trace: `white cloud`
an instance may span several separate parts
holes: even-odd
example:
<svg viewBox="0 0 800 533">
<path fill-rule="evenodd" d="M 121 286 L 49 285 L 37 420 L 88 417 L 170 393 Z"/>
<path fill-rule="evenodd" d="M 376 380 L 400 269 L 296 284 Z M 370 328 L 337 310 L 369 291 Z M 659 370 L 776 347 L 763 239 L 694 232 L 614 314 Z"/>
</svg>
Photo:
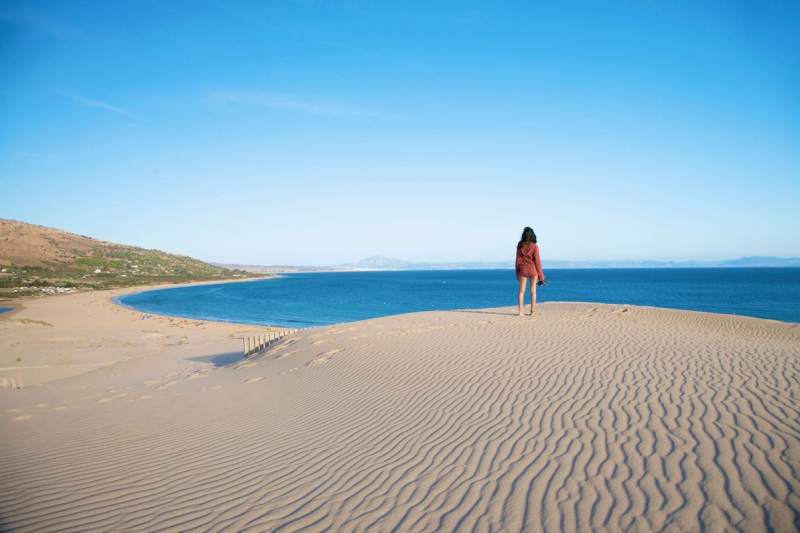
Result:
<svg viewBox="0 0 800 533">
<path fill-rule="evenodd" d="M 132 116 L 132 114 L 123 108 L 100 101 L 83 97 L 67 91 L 57 91 L 60 95 L 80 103 L 86 106 L 97 108 L 128 116 Z"/>
<path fill-rule="evenodd" d="M 359 108 L 331 103 L 316 102 L 296 97 L 288 94 L 264 91 L 214 91 L 206 94 L 205 100 L 212 103 L 240 105 L 262 107 L 278 110 L 308 114 L 338 117 L 383 117 L 385 114 Z"/>
</svg>

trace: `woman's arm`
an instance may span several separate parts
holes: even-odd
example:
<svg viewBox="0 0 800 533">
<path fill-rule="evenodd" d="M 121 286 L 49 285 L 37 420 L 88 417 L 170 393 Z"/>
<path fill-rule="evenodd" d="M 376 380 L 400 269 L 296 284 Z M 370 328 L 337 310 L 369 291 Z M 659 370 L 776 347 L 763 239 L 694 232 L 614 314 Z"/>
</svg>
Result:
<svg viewBox="0 0 800 533">
<path fill-rule="evenodd" d="M 541 265 L 540 255 L 538 245 L 534 246 L 534 252 L 533 256 L 535 268 L 538 275 L 539 281 L 543 281 L 545 278 Z"/>
</svg>

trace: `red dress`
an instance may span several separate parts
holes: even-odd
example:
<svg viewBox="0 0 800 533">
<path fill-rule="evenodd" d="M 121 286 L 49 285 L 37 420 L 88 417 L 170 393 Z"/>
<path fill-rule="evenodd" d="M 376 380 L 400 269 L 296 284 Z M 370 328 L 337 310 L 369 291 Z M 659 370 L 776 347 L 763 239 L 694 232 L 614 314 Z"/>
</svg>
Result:
<svg viewBox="0 0 800 533">
<path fill-rule="evenodd" d="M 530 242 L 525 242 L 518 245 L 516 255 L 516 273 L 517 277 L 538 277 L 539 280 L 544 280 L 544 275 L 541 266 L 538 244 Z"/>
</svg>

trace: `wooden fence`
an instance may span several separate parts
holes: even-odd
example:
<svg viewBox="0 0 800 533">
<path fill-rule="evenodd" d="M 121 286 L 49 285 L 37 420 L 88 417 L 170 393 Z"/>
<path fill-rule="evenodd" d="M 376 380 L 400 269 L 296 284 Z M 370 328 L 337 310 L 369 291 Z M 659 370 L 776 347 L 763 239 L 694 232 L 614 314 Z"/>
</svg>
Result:
<svg viewBox="0 0 800 533">
<path fill-rule="evenodd" d="M 246 358 L 258 353 L 268 347 L 275 342 L 288 335 L 302 330 L 300 329 L 290 329 L 277 332 L 273 332 L 253 337 L 247 337 L 243 338 L 243 345 L 244 357 Z"/>
<path fill-rule="evenodd" d="M 0 388 L 21 389 L 25 387 L 24 380 L 22 374 L 14 377 L 6 377 L 0 378 Z"/>
</svg>

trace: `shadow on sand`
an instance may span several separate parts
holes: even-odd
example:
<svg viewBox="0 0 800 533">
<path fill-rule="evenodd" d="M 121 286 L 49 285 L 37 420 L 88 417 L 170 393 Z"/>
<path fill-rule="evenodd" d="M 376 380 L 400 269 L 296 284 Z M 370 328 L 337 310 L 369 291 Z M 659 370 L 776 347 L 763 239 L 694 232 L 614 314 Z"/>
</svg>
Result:
<svg viewBox="0 0 800 533">
<path fill-rule="evenodd" d="M 233 352 L 189 358 L 192 361 L 206 363 L 210 363 L 217 367 L 225 366 L 234 363 L 241 361 L 244 357 L 242 351 Z"/>
<path fill-rule="evenodd" d="M 510 311 L 507 309 L 472 309 L 453 311 L 454 312 L 462 313 L 481 314 L 495 315 L 506 316 L 517 316 L 517 311 L 515 307 Z"/>
</svg>

